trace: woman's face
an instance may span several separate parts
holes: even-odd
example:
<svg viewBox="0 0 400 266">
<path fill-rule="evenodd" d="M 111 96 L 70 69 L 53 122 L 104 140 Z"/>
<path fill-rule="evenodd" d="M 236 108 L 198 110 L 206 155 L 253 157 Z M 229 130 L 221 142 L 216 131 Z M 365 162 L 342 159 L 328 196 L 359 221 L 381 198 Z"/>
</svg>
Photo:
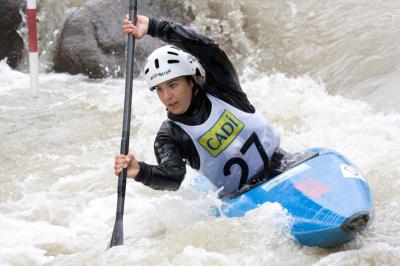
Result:
<svg viewBox="0 0 400 266">
<path fill-rule="evenodd" d="M 154 87 L 160 100 L 171 113 L 178 115 L 185 113 L 188 109 L 190 105 L 192 96 L 192 89 L 193 85 L 191 81 L 184 77 L 178 77 L 173 79 L 169 80 L 157 85 Z"/>
</svg>

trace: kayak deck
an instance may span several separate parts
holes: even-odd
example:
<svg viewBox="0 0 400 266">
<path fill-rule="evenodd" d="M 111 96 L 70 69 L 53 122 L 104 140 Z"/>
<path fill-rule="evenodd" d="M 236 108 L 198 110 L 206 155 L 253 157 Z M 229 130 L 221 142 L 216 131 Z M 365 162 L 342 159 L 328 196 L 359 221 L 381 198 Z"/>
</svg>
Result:
<svg viewBox="0 0 400 266">
<path fill-rule="evenodd" d="M 248 211 L 256 208 L 266 202 L 279 202 L 293 218 L 292 233 L 301 244 L 309 246 L 328 247 L 334 247 L 352 240 L 357 232 L 363 229 L 368 223 L 372 206 L 372 199 L 368 184 L 358 169 L 342 155 L 332 150 L 315 148 L 307 151 L 306 156 L 302 156 L 288 164 L 284 171 L 275 177 L 265 182 L 252 187 L 245 188 L 228 198 L 224 199 L 225 204 L 222 210 L 223 214 L 230 217 L 243 216 Z"/>
</svg>

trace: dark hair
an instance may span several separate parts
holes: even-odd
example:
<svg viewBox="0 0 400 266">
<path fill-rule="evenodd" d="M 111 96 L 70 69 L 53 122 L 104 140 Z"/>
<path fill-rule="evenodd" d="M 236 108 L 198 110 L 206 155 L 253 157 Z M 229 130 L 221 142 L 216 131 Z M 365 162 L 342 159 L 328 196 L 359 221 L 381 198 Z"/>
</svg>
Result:
<svg viewBox="0 0 400 266">
<path fill-rule="evenodd" d="M 189 75 L 188 76 L 184 76 L 187 81 L 191 81 L 193 84 L 194 86 L 196 84 L 196 80 L 192 77 L 194 76 Z"/>
</svg>

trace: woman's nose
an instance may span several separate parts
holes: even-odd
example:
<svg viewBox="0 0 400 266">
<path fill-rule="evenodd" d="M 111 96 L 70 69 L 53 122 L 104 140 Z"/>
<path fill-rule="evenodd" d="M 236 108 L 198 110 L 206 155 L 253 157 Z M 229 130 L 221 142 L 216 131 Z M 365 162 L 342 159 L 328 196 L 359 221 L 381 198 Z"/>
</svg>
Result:
<svg viewBox="0 0 400 266">
<path fill-rule="evenodd" d="M 166 87 L 165 92 L 167 98 L 171 98 L 173 95 L 173 91 L 171 90 L 173 89 L 167 88 Z"/>
</svg>

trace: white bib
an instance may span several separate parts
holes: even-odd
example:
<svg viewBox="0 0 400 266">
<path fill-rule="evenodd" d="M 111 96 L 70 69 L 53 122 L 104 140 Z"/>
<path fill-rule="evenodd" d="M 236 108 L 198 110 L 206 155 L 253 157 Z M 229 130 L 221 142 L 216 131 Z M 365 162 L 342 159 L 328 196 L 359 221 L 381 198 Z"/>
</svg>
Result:
<svg viewBox="0 0 400 266">
<path fill-rule="evenodd" d="M 256 113 L 246 113 L 219 99 L 211 95 L 207 95 L 211 102 L 211 112 L 208 119 L 202 124 L 194 126 L 190 126 L 179 122 L 173 121 L 183 129 L 191 138 L 196 148 L 200 158 L 200 167 L 199 172 L 206 177 L 218 188 L 222 188 L 219 196 L 223 196 L 237 190 L 250 178 L 254 176 L 264 168 L 264 161 L 271 158 L 276 149 L 279 147 L 280 139 L 278 131 L 260 116 Z"/>
</svg>

